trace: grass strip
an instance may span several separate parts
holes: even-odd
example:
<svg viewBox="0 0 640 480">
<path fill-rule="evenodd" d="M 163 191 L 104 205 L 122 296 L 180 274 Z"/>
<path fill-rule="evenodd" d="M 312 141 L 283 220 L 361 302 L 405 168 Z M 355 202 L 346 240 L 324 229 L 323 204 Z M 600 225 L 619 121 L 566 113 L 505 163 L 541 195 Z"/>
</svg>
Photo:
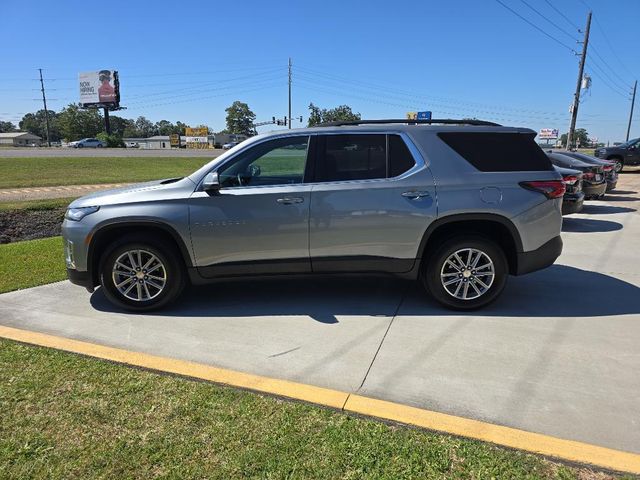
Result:
<svg viewBox="0 0 640 480">
<path fill-rule="evenodd" d="M 0 340 L 0 404 L 4 417 L 0 425 L 0 477 L 5 478 L 185 478 L 316 478 L 321 479 L 402 478 L 503 478 L 536 479 L 612 478 L 609 474 L 554 463 L 536 456 L 483 443 L 351 416 L 331 410 L 197 381 L 146 371 L 59 351 Z"/>
<path fill-rule="evenodd" d="M 65 198 L 35 200 L 18 201 L 4 202 L 0 202 L 0 211 L 10 211 L 21 210 L 32 211 L 53 210 L 66 207 L 77 197 L 67 197 Z"/>
<path fill-rule="evenodd" d="M 127 183 L 174 177 L 181 177 L 191 173 L 207 163 L 211 159 L 200 157 L 181 157 L 177 158 L 157 157 L 9 157 L 0 159 L 0 188 L 10 188 L 111 183 Z"/>
<path fill-rule="evenodd" d="M 62 240 L 60 236 L 42 239 L 25 241 L 0 245 L 0 293 L 36 286 L 66 279 L 66 271 L 65 267 Z M 3 476 L 0 469 L 0 479 Z"/>
</svg>

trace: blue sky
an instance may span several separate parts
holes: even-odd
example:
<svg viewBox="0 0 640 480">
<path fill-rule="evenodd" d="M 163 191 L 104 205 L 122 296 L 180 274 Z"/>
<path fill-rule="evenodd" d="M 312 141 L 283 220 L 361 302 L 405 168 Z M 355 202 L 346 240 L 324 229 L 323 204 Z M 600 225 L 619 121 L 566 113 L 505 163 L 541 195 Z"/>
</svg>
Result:
<svg viewBox="0 0 640 480">
<path fill-rule="evenodd" d="M 578 58 L 569 50 L 582 48 L 571 37 L 582 38 L 572 23 L 583 28 L 589 4 L 594 13 L 591 57 L 586 65 L 594 83 L 580 106 L 578 124 L 603 142 L 624 140 L 630 104 L 627 93 L 640 72 L 640 0 L 500 0 L 567 46 L 562 46 L 538 31 L 493 0 L 421 1 L 369 1 L 192 2 L 158 1 L 150 2 L 24 1 L 2 0 L 0 40 L 5 47 L 0 70 L 0 119 L 16 121 L 25 113 L 40 108 L 36 68 L 43 68 L 51 107 L 56 110 L 78 99 L 77 72 L 112 68 L 120 71 L 123 116 L 206 124 L 217 130 L 224 127 L 225 108 L 235 99 L 247 102 L 260 121 L 287 114 L 287 58 L 293 58 L 293 115 L 307 118 L 310 101 L 324 108 L 347 104 L 367 118 L 403 117 L 410 110 L 432 110 L 435 117 L 475 117 L 531 128 L 568 128 L 569 108 L 576 85 Z M 631 136 L 640 136 L 640 121 L 634 121 Z M 556 27 L 529 8 L 528 4 L 555 23 Z"/>
</svg>

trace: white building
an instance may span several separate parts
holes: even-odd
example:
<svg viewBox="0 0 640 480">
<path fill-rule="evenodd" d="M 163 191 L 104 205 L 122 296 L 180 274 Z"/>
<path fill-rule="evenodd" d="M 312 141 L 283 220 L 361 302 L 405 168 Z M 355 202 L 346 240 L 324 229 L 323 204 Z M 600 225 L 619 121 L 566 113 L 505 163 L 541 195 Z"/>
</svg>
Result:
<svg viewBox="0 0 640 480">
<path fill-rule="evenodd" d="M 8 133 L 0 133 L 0 146 L 12 146 L 16 147 L 25 146 L 40 146 L 42 142 L 41 137 L 27 132 L 12 132 Z"/>
</svg>

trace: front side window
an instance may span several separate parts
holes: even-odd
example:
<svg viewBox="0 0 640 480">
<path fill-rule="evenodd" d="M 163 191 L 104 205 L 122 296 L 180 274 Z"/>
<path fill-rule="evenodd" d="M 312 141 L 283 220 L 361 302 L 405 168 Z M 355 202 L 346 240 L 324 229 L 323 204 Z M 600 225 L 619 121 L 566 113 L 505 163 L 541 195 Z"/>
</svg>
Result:
<svg viewBox="0 0 640 480">
<path fill-rule="evenodd" d="M 302 137 L 289 137 L 268 141 L 255 146 L 235 158 L 229 163 L 221 167 L 218 172 L 221 188 L 236 187 L 245 187 L 292 184 L 302 183 L 304 177 L 309 141 L 309 136 Z"/>
</svg>

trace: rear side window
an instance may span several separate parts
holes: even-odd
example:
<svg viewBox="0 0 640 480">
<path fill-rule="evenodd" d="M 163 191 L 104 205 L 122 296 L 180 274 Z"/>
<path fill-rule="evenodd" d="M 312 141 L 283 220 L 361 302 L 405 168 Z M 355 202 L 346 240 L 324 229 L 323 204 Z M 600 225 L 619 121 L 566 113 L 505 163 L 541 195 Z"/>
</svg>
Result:
<svg viewBox="0 0 640 480">
<path fill-rule="evenodd" d="M 339 134 L 322 136 L 319 139 L 320 160 L 317 165 L 316 176 L 316 181 L 341 181 L 375 179 L 381 179 L 398 176 L 407 171 L 415 165 L 415 160 L 399 135 L 373 134 Z"/>
<path fill-rule="evenodd" d="M 405 143 L 400 136 L 396 135 L 388 135 L 389 161 L 389 177 L 396 177 L 406 172 L 415 165 L 414 159 Z"/>
<path fill-rule="evenodd" d="M 534 140 L 535 134 L 509 133 L 457 132 L 443 132 L 438 135 L 445 143 L 476 168 L 481 171 L 490 172 L 517 171 L 541 171 L 554 169 L 550 161 Z"/>
</svg>

